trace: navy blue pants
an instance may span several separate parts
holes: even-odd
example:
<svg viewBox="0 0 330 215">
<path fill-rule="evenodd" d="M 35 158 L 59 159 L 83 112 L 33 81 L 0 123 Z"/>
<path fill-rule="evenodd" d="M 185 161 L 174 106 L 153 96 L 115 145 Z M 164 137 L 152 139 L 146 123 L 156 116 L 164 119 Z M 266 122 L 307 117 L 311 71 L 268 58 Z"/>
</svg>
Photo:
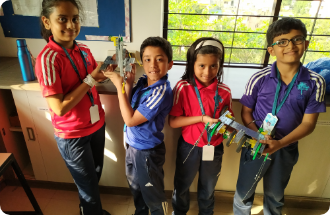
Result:
<svg viewBox="0 0 330 215">
<path fill-rule="evenodd" d="M 254 196 L 256 187 L 259 181 L 263 178 L 264 191 L 263 214 L 266 215 L 280 215 L 284 204 L 284 191 L 289 181 L 293 167 L 297 163 L 299 155 L 298 150 L 298 144 L 294 144 L 279 150 L 270 156 L 271 160 L 267 160 L 259 178 L 255 184 L 255 177 L 260 168 L 264 159 L 262 158 L 252 161 L 250 155 L 251 149 L 244 148 L 242 149 L 238 179 L 234 199 L 233 209 L 235 215 L 251 215 L 251 208 L 253 204 Z"/>
<path fill-rule="evenodd" d="M 105 142 L 105 124 L 99 130 L 88 136 L 78 138 L 66 139 L 55 136 L 59 150 L 71 174 L 78 189 L 80 201 L 80 208 L 83 215 L 100 215 L 103 213 L 100 198 L 98 183 L 100 179 L 103 167 L 104 150 Z"/>
<path fill-rule="evenodd" d="M 198 171 L 199 171 L 198 188 L 198 195 L 199 215 L 212 215 L 214 208 L 214 190 L 220 174 L 223 152 L 223 143 L 215 147 L 214 161 L 202 161 L 202 148 L 196 146 L 190 154 L 188 158 L 184 164 L 183 163 L 187 156 L 193 145 L 190 144 L 184 141 L 183 137 L 181 136 L 178 141 L 177 155 L 176 164 L 176 168 L 174 182 L 174 190 L 172 200 L 173 211 L 174 209 L 173 215 L 186 215 L 189 209 L 190 205 L 190 200 L 189 189 Z"/>
<path fill-rule="evenodd" d="M 164 142 L 151 149 L 145 150 L 139 150 L 127 144 L 126 145 L 126 174 L 129 186 L 134 199 L 134 203 L 136 208 L 135 215 L 149 215 L 149 209 L 152 215 L 167 215 L 167 206 L 166 198 L 164 190 L 164 174 L 163 167 L 165 160 L 165 153 L 166 151 Z"/>
</svg>

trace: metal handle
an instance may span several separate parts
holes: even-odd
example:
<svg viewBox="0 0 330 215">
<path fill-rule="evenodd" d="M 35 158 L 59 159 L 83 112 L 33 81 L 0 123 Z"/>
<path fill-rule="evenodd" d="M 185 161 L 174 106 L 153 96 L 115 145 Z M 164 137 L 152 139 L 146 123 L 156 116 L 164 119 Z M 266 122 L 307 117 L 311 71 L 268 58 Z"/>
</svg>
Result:
<svg viewBox="0 0 330 215">
<path fill-rule="evenodd" d="M 35 137 L 33 129 L 30 127 L 25 128 L 27 129 L 27 133 L 28 133 L 29 140 L 35 141 L 36 140 Z"/>
</svg>

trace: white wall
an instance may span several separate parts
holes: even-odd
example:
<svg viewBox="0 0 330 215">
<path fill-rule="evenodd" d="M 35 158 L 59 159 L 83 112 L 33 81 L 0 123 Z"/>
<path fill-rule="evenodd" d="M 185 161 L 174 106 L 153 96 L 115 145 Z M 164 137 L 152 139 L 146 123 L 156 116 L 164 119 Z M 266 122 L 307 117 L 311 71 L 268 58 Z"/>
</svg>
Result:
<svg viewBox="0 0 330 215">
<path fill-rule="evenodd" d="M 298 163 L 294 169 L 292 175 L 290 182 L 286 190 L 286 195 L 312 196 L 319 197 L 330 198 L 330 158 L 329 153 L 330 149 L 329 138 L 330 140 L 329 126 L 317 126 L 314 133 L 300 141 L 300 157 Z M 116 96 L 104 95 L 105 108 L 109 108 L 112 110 L 107 119 L 107 130 L 112 140 L 107 140 L 106 145 L 107 149 L 114 153 L 117 158 L 117 162 L 105 157 L 104 173 L 100 183 L 111 186 L 127 187 L 124 168 L 124 152 L 123 147 L 116 144 L 122 144 L 123 140 L 121 129 L 118 129 L 123 123 L 120 115 Z M 127 49 L 132 50 L 139 50 L 140 45 L 144 39 L 150 36 L 162 36 L 162 10 L 163 2 L 160 0 L 133 0 L 132 3 L 132 43 L 128 44 Z M 235 151 L 235 146 L 229 148 L 225 147 L 225 152 L 223 160 L 221 175 L 215 189 L 220 190 L 234 191 L 238 174 L 239 155 Z M 164 166 L 165 174 L 165 190 L 173 190 L 173 181 L 175 166 L 176 150 L 177 140 L 180 134 L 180 129 L 172 129 L 166 124 L 164 129 L 165 137 L 165 142 L 167 150 L 166 158 L 166 162 Z M 240 98 L 243 93 L 244 87 L 248 79 L 255 70 L 247 69 L 225 69 L 224 83 L 228 84 L 232 90 L 233 98 Z M 113 49 L 113 44 L 109 42 L 82 41 L 89 46 L 96 60 L 104 60 L 107 54 L 107 50 Z M 16 50 L 15 38 L 5 38 L 0 28 L 0 56 L 16 56 Z M 27 43 L 35 57 L 47 43 L 41 39 L 27 39 Z M 176 66 L 169 72 L 172 88 L 182 75 L 184 67 Z M 237 120 L 240 121 L 240 112 L 241 106 L 238 101 L 233 101 L 233 107 Z M 320 115 L 320 120 L 330 120 L 329 108 L 326 108 L 328 112 Z M 190 191 L 196 191 L 197 181 L 195 179 Z M 262 192 L 262 183 L 257 187 L 257 192 Z M 111 123 L 117 122 L 117 127 Z"/>
</svg>

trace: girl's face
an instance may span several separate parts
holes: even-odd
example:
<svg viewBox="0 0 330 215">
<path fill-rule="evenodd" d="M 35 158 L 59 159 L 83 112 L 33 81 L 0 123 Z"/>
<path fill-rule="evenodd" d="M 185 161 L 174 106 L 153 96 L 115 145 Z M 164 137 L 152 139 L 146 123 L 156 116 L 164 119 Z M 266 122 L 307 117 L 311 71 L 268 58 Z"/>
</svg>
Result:
<svg viewBox="0 0 330 215">
<path fill-rule="evenodd" d="M 212 54 L 197 54 L 197 58 L 194 64 L 194 73 L 199 82 L 206 87 L 213 83 L 214 78 L 216 77 L 219 70 L 220 64 L 219 59 L 216 55 Z"/>
<path fill-rule="evenodd" d="M 54 40 L 65 48 L 69 49 L 73 48 L 73 41 L 78 35 L 80 31 L 80 21 L 78 8 L 70 2 L 59 2 L 59 4 L 54 7 L 53 11 L 50 16 L 49 19 L 43 16 L 42 20 L 46 29 L 51 31 L 53 35 Z"/>
</svg>

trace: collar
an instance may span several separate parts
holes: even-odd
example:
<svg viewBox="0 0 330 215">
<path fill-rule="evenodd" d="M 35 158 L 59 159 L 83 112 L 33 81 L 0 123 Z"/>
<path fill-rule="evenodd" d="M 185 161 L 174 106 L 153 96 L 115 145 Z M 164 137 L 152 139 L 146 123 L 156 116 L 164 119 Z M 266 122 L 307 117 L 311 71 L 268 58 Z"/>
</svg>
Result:
<svg viewBox="0 0 330 215">
<path fill-rule="evenodd" d="M 65 52 L 64 51 L 61 46 L 60 46 L 53 41 L 53 36 L 50 36 L 49 39 L 49 41 L 47 45 L 53 50 L 65 56 L 66 56 Z M 75 47 L 71 50 L 74 51 L 79 51 L 79 47 L 76 45 L 73 46 Z M 69 53 L 72 51 L 68 51 Z"/>
<path fill-rule="evenodd" d="M 217 78 L 214 78 L 213 84 L 212 82 L 209 86 L 206 87 L 201 84 L 195 76 L 194 75 L 195 80 L 198 90 L 200 90 L 204 88 L 214 91 L 218 88 L 217 87 L 218 83 Z"/>
<path fill-rule="evenodd" d="M 297 77 L 296 81 L 300 82 L 301 81 L 306 81 L 310 80 L 310 77 L 308 69 L 305 67 L 300 63 L 300 67 L 298 76 Z M 270 77 L 275 78 L 277 79 L 276 62 L 276 61 L 272 64 L 271 68 L 271 72 Z"/>
<path fill-rule="evenodd" d="M 166 82 L 167 82 L 168 78 L 168 74 L 165 75 L 159 80 L 155 83 L 150 86 L 148 86 L 142 89 L 143 90 L 151 89 L 152 88 L 162 85 Z M 146 82 L 147 84 L 147 78 L 148 78 L 146 74 L 145 73 L 142 77 L 141 75 L 141 80 L 139 85 L 142 85 L 142 88 L 145 84 Z"/>
</svg>

